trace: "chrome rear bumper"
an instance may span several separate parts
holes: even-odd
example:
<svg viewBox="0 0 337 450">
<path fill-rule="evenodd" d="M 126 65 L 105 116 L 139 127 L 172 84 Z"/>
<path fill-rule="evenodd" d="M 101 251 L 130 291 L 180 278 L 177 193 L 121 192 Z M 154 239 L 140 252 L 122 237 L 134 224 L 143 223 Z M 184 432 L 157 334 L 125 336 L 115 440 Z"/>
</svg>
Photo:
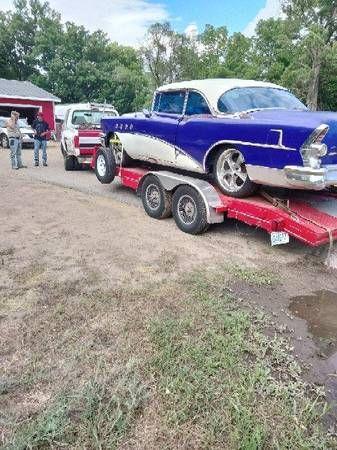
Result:
<svg viewBox="0 0 337 450">
<path fill-rule="evenodd" d="M 337 165 L 331 165 L 325 166 L 319 169 L 313 169 L 309 167 L 291 166 L 287 166 L 284 168 L 284 172 L 287 179 L 288 183 L 297 188 L 320 190 L 333 185 L 337 185 Z"/>
</svg>

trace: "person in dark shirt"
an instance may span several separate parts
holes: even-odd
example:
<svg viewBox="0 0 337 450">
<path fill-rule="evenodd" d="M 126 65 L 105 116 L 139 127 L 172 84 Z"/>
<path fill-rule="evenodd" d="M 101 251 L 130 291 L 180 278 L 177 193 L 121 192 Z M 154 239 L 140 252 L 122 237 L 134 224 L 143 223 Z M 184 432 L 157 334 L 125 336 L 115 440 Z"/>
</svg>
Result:
<svg viewBox="0 0 337 450">
<path fill-rule="evenodd" d="M 47 136 L 50 129 L 48 123 L 44 121 L 42 112 L 39 112 L 36 119 L 33 123 L 32 127 L 35 133 L 34 140 L 34 156 L 35 166 L 39 166 L 39 151 L 41 147 L 42 152 L 42 156 L 43 166 L 47 166 Z"/>
</svg>

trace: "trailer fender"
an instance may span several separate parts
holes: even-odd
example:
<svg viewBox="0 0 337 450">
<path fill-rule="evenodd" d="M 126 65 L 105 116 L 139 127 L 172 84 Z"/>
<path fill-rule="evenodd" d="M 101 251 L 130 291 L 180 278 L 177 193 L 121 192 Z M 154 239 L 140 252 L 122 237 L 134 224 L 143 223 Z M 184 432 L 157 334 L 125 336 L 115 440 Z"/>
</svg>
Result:
<svg viewBox="0 0 337 450">
<path fill-rule="evenodd" d="M 177 187 L 185 184 L 194 188 L 201 196 L 205 204 L 207 213 L 207 219 L 209 224 L 220 223 L 224 222 L 224 213 L 216 212 L 216 208 L 222 205 L 219 195 L 215 188 L 208 182 L 204 180 L 174 173 L 166 171 L 152 171 L 147 174 L 141 181 L 138 189 L 140 189 L 143 181 L 148 174 L 154 175 L 159 179 L 161 184 L 165 190 L 173 192 Z"/>
</svg>

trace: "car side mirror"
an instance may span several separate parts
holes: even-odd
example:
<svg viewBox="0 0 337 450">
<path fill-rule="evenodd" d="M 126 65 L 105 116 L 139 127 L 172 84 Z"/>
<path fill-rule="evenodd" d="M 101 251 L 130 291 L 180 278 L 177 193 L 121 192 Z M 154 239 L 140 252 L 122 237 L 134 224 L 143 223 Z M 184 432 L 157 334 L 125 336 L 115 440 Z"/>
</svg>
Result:
<svg viewBox="0 0 337 450">
<path fill-rule="evenodd" d="M 150 118 L 151 116 L 151 112 L 147 109 L 143 109 L 143 113 L 145 117 Z"/>
</svg>

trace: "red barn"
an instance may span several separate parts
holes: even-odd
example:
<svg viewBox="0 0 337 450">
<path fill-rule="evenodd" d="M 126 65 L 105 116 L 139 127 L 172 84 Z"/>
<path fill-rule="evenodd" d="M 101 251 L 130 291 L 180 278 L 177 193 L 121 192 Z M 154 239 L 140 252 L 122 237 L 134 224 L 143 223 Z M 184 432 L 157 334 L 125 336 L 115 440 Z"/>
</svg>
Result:
<svg viewBox="0 0 337 450">
<path fill-rule="evenodd" d="M 48 123 L 51 129 L 55 130 L 55 125 L 54 104 L 61 101 L 59 98 L 51 94 L 28 81 L 23 81 L 0 79 L 0 116 L 8 117 L 13 110 L 18 111 L 22 118 L 26 117 L 30 125 L 36 117 L 37 113 L 41 110 L 44 115 L 44 118 Z"/>
</svg>

